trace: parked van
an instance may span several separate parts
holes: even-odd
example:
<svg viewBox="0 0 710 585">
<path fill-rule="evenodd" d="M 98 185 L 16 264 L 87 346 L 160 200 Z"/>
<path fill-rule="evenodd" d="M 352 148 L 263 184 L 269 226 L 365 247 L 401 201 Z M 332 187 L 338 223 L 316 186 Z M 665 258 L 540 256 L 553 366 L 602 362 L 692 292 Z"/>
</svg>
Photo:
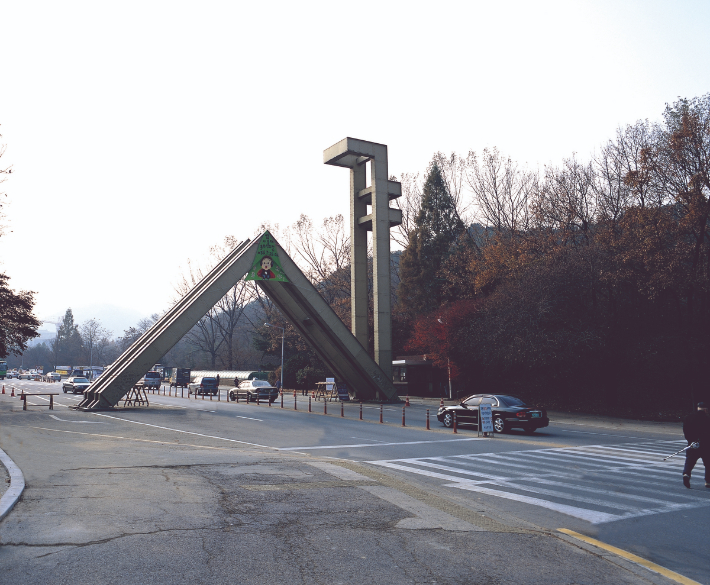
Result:
<svg viewBox="0 0 710 585">
<path fill-rule="evenodd" d="M 188 390 L 189 394 L 208 394 L 217 395 L 218 391 L 218 385 L 216 377 L 197 377 L 194 382 L 188 385 Z"/>
</svg>

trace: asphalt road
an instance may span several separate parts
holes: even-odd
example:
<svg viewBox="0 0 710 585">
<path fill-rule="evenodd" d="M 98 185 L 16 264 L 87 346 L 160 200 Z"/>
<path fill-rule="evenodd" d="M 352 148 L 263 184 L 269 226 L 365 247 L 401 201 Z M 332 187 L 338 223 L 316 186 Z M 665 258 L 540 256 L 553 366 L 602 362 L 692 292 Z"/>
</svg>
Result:
<svg viewBox="0 0 710 585">
<path fill-rule="evenodd" d="M 571 546 L 553 536 L 563 527 L 631 552 L 701 583 L 710 584 L 709 539 L 710 491 L 702 486 L 702 467 L 696 470 L 691 491 L 681 484 L 682 456 L 665 462 L 661 459 L 684 446 L 679 425 L 553 415 L 551 425 L 532 436 L 514 432 L 483 439 L 473 430 L 461 428 L 456 435 L 435 420 L 435 407 L 429 405 L 431 430 L 425 430 L 426 405 L 416 404 L 406 408 L 406 427 L 402 427 L 402 407 L 384 406 L 382 425 L 379 405 L 363 405 L 361 422 L 358 404 L 340 404 L 318 402 L 297 397 L 298 411 L 294 411 L 294 396 L 285 396 L 284 407 L 225 402 L 221 401 L 150 395 L 151 407 L 90 414 L 69 410 L 81 397 L 59 394 L 54 411 L 48 411 L 44 397 L 31 397 L 28 412 L 20 412 L 21 403 L 3 396 L 1 446 L 26 473 L 30 495 L 36 482 L 54 492 L 62 481 L 77 482 L 70 469 L 84 481 L 108 469 L 106 462 L 119 460 L 141 478 L 147 469 L 190 467 L 207 460 L 221 469 L 217 476 L 163 481 L 170 485 L 170 503 L 192 498 L 197 481 L 217 500 L 230 490 L 227 479 L 236 463 L 246 467 L 268 459 L 270 469 L 251 478 L 263 487 L 270 472 L 286 486 L 313 481 L 312 465 L 331 479 L 318 479 L 320 489 L 347 489 L 348 514 L 367 515 L 371 525 L 353 524 L 348 539 L 338 532 L 333 549 L 349 559 L 341 569 L 351 576 L 341 582 L 371 582 L 366 575 L 352 572 L 351 539 L 368 544 L 368 566 L 377 566 L 393 582 L 526 582 L 531 576 L 510 568 L 510 560 L 488 557 L 485 567 L 506 566 L 506 572 L 484 571 L 487 581 L 470 579 L 470 566 L 482 567 L 460 556 L 464 551 L 483 550 L 478 540 L 473 550 L 469 539 L 487 534 L 486 555 L 509 553 L 546 573 L 557 563 L 559 582 L 548 575 L 544 582 L 614 583 L 647 578 L 644 573 L 628 574 L 623 562 L 601 568 L 564 548 Z M 28 495 L 0 526 L 0 554 L 21 572 L 23 558 L 17 546 L 8 558 L 6 541 L 25 538 L 18 517 L 31 525 L 50 513 L 37 504 L 24 509 Z M 392 550 L 400 547 L 419 562 L 417 550 L 429 550 L 418 574 L 392 569 L 392 559 L 375 552 L 385 531 Z M 316 490 L 302 490 L 310 496 L 301 505 L 330 519 L 332 501 L 318 501 Z M 453 529 L 443 529 L 444 540 L 428 541 L 432 530 L 409 530 L 405 543 L 394 528 L 440 528 L 449 521 Z M 14 386 L 33 392 L 61 390 L 61 385 L 13 380 Z M 313 582 L 335 582 L 324 566 L 311 558 Z M 138 523 L 153 522 L 152 511 L 143 510 L 121 534 L 128 533 Z M 143 503 L 155 477 L 145 477 L 135 497 Z M 195 517 L 170 509 L 176 523 L 195 523 Z M 97 481 L 97 490 L 110 490 L 113 479 L 106 476 Z M 417 501 L 448 515 L 417 511 Z M 454 527 L 460 521 L 470 527 L 460 532 Z M 375 527 L 378 519 L 386 521 L 387 529 Z M 309 572 L 296 560 L 301 577 Z M 59 451 L 54 458 L 40 447 Z M 363 484 L 354 491 L 348 481 Z M 61 513 L 57 521 L 62 527 L 66 519 Z M 410 496 L 410 508 L 400 506 Z M 99 524 L 89 531 L 101 533 Z M 320 549 L 311 542 L 308 550 Z M 275 547 L 284 547 L 277 537 Z"/>
</svg>

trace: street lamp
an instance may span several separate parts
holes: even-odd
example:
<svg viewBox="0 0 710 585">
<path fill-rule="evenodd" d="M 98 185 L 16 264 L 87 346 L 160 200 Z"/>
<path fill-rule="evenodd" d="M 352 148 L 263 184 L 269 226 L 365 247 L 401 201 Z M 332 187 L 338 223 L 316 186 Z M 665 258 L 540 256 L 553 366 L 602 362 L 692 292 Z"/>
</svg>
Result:
<svg viewBox="0 0 710 585">
<path fill-rule="evenodd" d="M 450 370 L 450 359 L 447 355 L 448 382 L 449 390 L 449 399 L 452 400 L 453 398 L 451 379 Z M 443 325 L 447 325 L 446 324 L 441 318 L 437 318 L 438 322 Z"/>
<path fill-rule="evenodd" d="M 264 326 L 269 327 L 273 327 L 278 328 L 282 330 L 282 345 L 281 368 L 281 386 L 280 391 L 283 392 L 283 388 L 284 366 L 284 348 L 285 328 L 273 325 L 269 323 L 264 323 Z"/>
</svg>

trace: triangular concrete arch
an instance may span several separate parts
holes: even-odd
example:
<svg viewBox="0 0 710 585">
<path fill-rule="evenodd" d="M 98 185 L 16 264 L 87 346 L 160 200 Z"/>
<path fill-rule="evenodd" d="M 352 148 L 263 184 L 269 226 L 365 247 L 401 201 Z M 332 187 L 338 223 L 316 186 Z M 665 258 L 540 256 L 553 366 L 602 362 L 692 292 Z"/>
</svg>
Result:
<svg viewBox="0 0 710 585">
<path fill-rule="evenodd" d="M 355 398 L 361 400 L 375 399 L 396 400 L 397 396 L 393 383 L 332 310 L 280 245 L 274 240 L 282 269 L 290 282 L 256 280 L 258 285 L 313 348 L 322 360 L 340 380 L 344 381 Z M 250 271 L 261 238 L 243 241 L 213 269 L 149 330 L 135 342 L 98 378 L 77 408 L 89 410 L 108 408 L 116 405 L 136 382 L 183 337 L 227 291 Z"/>
</svg>

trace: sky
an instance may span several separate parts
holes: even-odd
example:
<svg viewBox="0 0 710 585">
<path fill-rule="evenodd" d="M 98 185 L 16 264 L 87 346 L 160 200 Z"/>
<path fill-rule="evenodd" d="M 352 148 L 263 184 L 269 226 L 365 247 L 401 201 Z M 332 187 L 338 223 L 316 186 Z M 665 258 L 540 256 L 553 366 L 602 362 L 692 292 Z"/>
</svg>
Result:
<svg viewBox="0 0 710 585">
<path fill-rule="evenodd" d="M 388 144 L 389 173 L 424 172 L 435 151 L 464 154 L 492 147 L 533 168 L 557 164 L 574 153 L 586 159 L 619 128 L 642 118 L 659 122 L 666 103 L 710 93 L 710 2 L 703 0 L 479 1 L 241 2 L 124 1 L 120 2 L 0 0 L 0 144 L 7 146 L 0 167 L 14 167 L 0 191 L 7 193 L 0 265 L 14 289 L 36 291 L 36 316 L 53 321 L 71 306 L 78 321 L 98 316 L 118 334 L 142 317 L 168 309 L 188 260 L 200 263 L 225 236 L 253 237 L 261 224 L 291 225 L 304 213 L 320 224 L 325 217 L 349 213 L 349 171 L 322 164 L 324 149 L 348 136 Z"/>
</svg>

